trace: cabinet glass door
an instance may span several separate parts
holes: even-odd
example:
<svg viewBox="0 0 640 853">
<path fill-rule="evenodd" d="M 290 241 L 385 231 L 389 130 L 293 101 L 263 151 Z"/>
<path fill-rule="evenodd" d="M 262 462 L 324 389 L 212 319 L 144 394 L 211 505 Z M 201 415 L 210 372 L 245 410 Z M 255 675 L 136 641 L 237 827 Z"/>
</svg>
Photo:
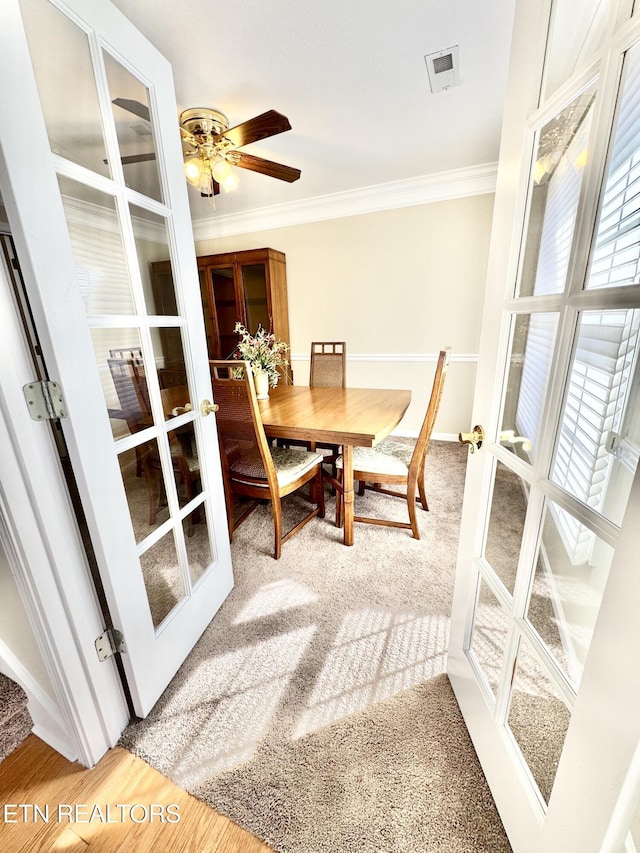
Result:
<svg viewBox="0 0 640 853">
<path fill-rule="evenodd" d="M 247 327 L 252 334 L 256 333 L 259 325 L 270 331 L 271 323 L 267 294 L 266 272 L 264 264 L 250 264 L 240 266 L 244 307 Z"/>
<path fill-rule="evenodd" d="M 234 268 L 231 266 L 210 271 L 214 310 L 213 314 L 217 328 L 218 351 L 216 357 L 225 358 L 231 356 L 235 349 L 239 339 L 235 331 L 236 322 L 243 320 L 238 309 L 236 297 Z"/>
</svg>

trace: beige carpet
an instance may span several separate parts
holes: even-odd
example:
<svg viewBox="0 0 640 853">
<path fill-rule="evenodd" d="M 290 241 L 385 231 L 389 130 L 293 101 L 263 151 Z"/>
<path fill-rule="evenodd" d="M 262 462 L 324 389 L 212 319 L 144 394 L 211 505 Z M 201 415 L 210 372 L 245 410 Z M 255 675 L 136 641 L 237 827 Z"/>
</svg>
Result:
<svg viewBox="0 0 640 853">
<path fill-rule="evenodd" d="M 121 743 L 188 790 L 226 814 L 283 853 L 389 853 L 443 851 L 450 853 L 499 853 L 510 849 L 444 671 L 466 452 L 455 444 L 433 443 L 428 459 L 426 481 L 431 513 L 419 511 L 422 539 L 416 542 L 407 531 L 357 524 L 353 548 L 345 548 L 333 523 L 333 500 L 329 500 L 326 520 L 316 519 L 283 546 L 282 560 L 272 559 L 272 525 L 269 509 L 257 511 L 235 534 L 232 551 L 237 585 L 149 717 L 126 728 Z M 360 513 L 406 513 L 402 502 L 369 493 L 356 504 Z M 291 500 L 288 515 L 301 512 Z"/>
</svg>

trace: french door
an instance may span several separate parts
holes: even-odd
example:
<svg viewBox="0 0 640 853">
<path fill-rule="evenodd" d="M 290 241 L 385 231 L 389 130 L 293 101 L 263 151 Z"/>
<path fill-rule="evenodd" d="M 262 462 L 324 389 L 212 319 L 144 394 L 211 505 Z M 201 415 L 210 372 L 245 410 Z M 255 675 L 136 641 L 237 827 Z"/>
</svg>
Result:
<svg viewBox="0 0 640 853">
<path fill-rule="evenodd" d="M 124 634 L 123 664 L 137 714 L 146 716 L 233 586 L 224 501 L 214 416 L 210 416 L 211 389 L 204 326 L 170 66 L 108 0 L 3 0 L 0 18 L 4 114 L 0 117 L 1 187 L 47 369 L 63 390 L 65 413 L 60 422 L 67 443 L 113 623 Z M 155 282 L 151 273 L 153 262 L 170 260 L 173 278 Z"/>
<path fill-rule="evenodd" d="M 640 365 L 640 15 L 627 0 L 518 2 L 499 173 L 472 433 L 454 602 L 448 673 L 514 851 L 620 851 L 633 848 L 615 803 L 632 795 L 623 785 L 640 736 L 637 608 L 640 592 L 637 553 L 640 498 Z"/>
</svg>

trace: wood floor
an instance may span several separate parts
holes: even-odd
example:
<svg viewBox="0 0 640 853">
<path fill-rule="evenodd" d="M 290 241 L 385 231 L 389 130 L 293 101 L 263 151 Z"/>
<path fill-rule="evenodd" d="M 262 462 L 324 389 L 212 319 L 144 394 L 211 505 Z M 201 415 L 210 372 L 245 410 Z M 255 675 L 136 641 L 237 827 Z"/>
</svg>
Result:
<svg viewBox="0 0 640 853">
<path fill-rule="evenodd" d="M 32 734 L 19 748 L 0 763 L 0 850 L 4 853 L 79 853 L 87 850 L 102 853 L 145 853 L 152 850 L 156 853 L 267 853 L 272 849 L 206 805 L 179 788 L 141 760 L 122 748 L 111 749 L 91 771 L 68 761 Z"/>
</svg>

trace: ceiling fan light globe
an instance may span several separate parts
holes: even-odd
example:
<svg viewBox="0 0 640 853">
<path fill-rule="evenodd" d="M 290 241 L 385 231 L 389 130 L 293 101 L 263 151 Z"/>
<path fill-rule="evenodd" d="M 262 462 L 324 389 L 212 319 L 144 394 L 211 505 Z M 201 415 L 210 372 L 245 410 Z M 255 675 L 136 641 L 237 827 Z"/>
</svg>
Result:
<svg viewBox="0 0 640 853">
<path fill-rule="evenodd" d="M 232 174 L 229 164 L 223 158 L 216 158 L 212 165 L 211 170 L 214 178 L 221 184 Z"/>
<path fill-rule="evenodd" d="M 239 179 L 234 173 L 230 171 L 228 176 L 219 182 L 226 193 L 233 191 L 237 187 L 239 183 Z"/>
<path fill-rule="evenodd" d="M 198 157 L 192 157 L 185 161 L 184 166 L 185 178 L 192 186 L 198 186 L 202 177 L 203 165 L 201 159 Z"/>
</svg>

